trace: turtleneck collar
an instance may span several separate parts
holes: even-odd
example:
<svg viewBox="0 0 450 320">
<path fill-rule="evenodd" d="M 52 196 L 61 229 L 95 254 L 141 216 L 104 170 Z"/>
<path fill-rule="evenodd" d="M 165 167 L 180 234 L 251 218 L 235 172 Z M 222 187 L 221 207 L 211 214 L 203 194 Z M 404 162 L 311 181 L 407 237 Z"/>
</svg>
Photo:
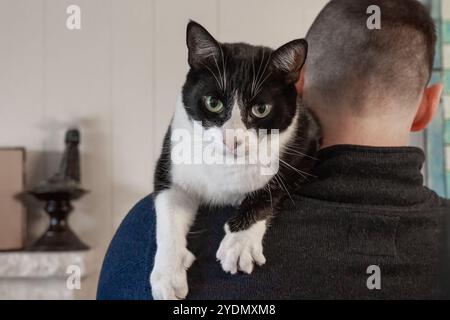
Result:
<svg viewBox="0 0 450 320">
<path fill-rule="evenodd" d="M 410 206 L 424 203 L 431 195 L 423 185 L 423 178 L 421 171 L 425 158 L 423 151 L 417 148 L 409 147 L 385 147 L 387 148 L 346 145 L 338 145 L 320 150 L 317 156 L 318 160 L 312 172 L 315 177 L 312 181 L 301 186 L 299 190 L 299 194 L 306 197 L 335 202 L 353 204 L 399 206 Z"/>
</svg>

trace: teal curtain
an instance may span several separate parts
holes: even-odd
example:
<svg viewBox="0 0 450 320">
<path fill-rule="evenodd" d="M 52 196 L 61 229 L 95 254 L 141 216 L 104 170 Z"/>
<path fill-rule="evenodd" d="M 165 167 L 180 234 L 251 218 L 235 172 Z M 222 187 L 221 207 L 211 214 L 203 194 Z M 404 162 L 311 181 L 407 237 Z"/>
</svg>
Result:
<svg viewBox="0 0 450 320">
<path fill-rule="evenodd" d="M 441 107 L 435 119 L 426 132 L 426 136 L 427 170 L 427 183 L 430 188 L 434 190 L 440 195 L 444 197 L 450 197 L 450 174 L 449 159 L 445 159 L 450 156 L 450 115 L 448 103 L 448 100 L 445 96 L 442 100 Z M 444 18 L 443 9 L 444 10 L 441 0 L 421 0 L 429 9 L 436 23 L 438 38 L 434 69 L 431 83 L 444 82 L 446 88 L 444 96 L 449 95 L 450 84 L 449 83 L 449 72 L 446 68 L 450 62 L 444 53 L 445 46 L 450 45 L 449 37 L 450 35 L 450 21 Z"/>
</svg>

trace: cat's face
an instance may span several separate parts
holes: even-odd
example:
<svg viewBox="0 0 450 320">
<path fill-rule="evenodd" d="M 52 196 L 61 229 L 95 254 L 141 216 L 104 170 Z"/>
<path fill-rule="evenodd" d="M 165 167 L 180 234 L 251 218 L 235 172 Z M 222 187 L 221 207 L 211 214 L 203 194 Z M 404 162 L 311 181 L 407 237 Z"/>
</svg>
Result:
<svg viewBox="0 0 450 320">
<path fill-rule="evenodd" d="M 307 44 L 305 40 L 295 40 L 275 50 L 264 47 L 251 46 L 243 43 L 233 44 L 222 44 L 217 41 L 201 26 L 194 22 L 190 22 L 187 28 L 187 44 L 189 51 L 189 56 L 188 60 L 190 68 L 182 93 L 183 103 L 190 120 L 200 122 L 205 130 L 213 129 L 222 131 L 224 144 L 232 151 L 240 142 L 235 139 L 231 143 L 226 137 L 226 130 L 237 130 L 257 132 L 263 129 L 271 130 L 276 129 L 282 134 L 292 126 L 297 112 L 297 94 L 295 86 L 306 58 L 307 50 Z"/>
</svg>

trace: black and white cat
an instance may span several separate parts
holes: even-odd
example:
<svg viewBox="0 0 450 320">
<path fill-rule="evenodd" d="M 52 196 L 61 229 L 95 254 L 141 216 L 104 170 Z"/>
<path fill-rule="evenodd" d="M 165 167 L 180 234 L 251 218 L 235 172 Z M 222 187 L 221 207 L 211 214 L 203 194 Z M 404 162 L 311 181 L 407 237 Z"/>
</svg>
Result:
<svg viewBox="0 0 450 320">
<path fill-rule="evenodd" d="M 297 182 L 305 178 L 303 170 L 307 167 L 307 154 L 312 154 L 317 147 L 318 128 L 312 116 L 299 102 L 295 86 L 308 53 L 306 40 L 294 40 L 276 50 L 239 43 L 231 44 L 219 43 L 200 25 L 191 21 L 187 27 L 188 60 L 190 68 L 170 126 L 165 137 L 163 149 L 155 173 L 154 196 L 157 221 L 157 250 L 150 280 L 154 299 L 184 299 L 188 294 L 187 271 L 196 258 L 188 249 L 186 237 L 192 225 L 200 205 L 238 205 L 235 215 L 225 226 L 225 236 L 216 254 L 224 271 L 233 274 L 239 271 L 251 274 L 254 264 L 263 265 L 265 261 L 262 242 L 270 219 L 280 202 Z M 179 161 L 180 144 L 190 160 L 189 148 L 199 148 L 202 153 L 207 149 L 216 155 L 226 157 L 224 162 Z M 262 161 L 238 163 L 237 159 L 262 148 L 264 143 L 276 141 L 269 149 L 268 161 Z M 208 133 L 220 139 L 203 146 Z M 263 171 L 271 166 L 279 169 L 269 173 Z M 179 140 L 182 135 L 189 135 L 191 139 Z"/>
</svg>

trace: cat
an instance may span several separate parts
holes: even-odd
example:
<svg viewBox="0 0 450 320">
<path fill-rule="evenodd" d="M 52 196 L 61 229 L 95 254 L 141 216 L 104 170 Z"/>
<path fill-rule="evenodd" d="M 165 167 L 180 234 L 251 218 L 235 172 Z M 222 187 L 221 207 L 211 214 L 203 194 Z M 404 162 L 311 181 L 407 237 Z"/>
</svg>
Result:
<svg viewBox="0 0 450 320">
<path fill-rule="evenodd" d="M 188 293 L 187 270 L 196 259 L 188 249 L 186 237 L 192 225 L 200 205 L 238 205 L 235 215 L 225 224 L 225 235 L 217 251 L 217 258 L 225 272 L 234 274 L 239 271 L 251 274 L 255 264 L 262 266 L 266 261 L 263 251 L 263 238 L 271 218 L 283 199 L 290 196 L 290 189 L 307 175 L 304 169 L 310 166 L 311 158 L 306 154 L 313 154 L 317 148 L 319 127 L 313 115 L 301 105 L 295 86 L 306 58 L 308 49 L 307 41 L 301 39 L 292 41 L 275 50 L 266 47 L 237 43 L 232 44 L 220 43 L 200 24 L 190 21 L 187 27 L 188 62 L 190 67 L 170 125 L 164 139 L 162 152 L 155 170 L 154 187 L 154 199 L 156 214 L 156 232 L 157 250 L 150 280 L 153 299 L 185 299 Z M 180 150 L 184 150 L 185 159 L 192 159 L 189 147 L 204 152 L 209 147 L 215 156 L 223 156 L 227 161 L 212 163 L 181 161 L 177 156 Z M 237 163 L 237 159 L 244 158 L 269 141 L 275 142 L 266 154 L 269 161 Z M 205 142 L 207 133 L 218 138 L 208 146 L 198 146 Z M 182 136 L 190 138 L 180 143 Z M 273 167 L 274 171 L 262 172 Z"/>
</svg>

